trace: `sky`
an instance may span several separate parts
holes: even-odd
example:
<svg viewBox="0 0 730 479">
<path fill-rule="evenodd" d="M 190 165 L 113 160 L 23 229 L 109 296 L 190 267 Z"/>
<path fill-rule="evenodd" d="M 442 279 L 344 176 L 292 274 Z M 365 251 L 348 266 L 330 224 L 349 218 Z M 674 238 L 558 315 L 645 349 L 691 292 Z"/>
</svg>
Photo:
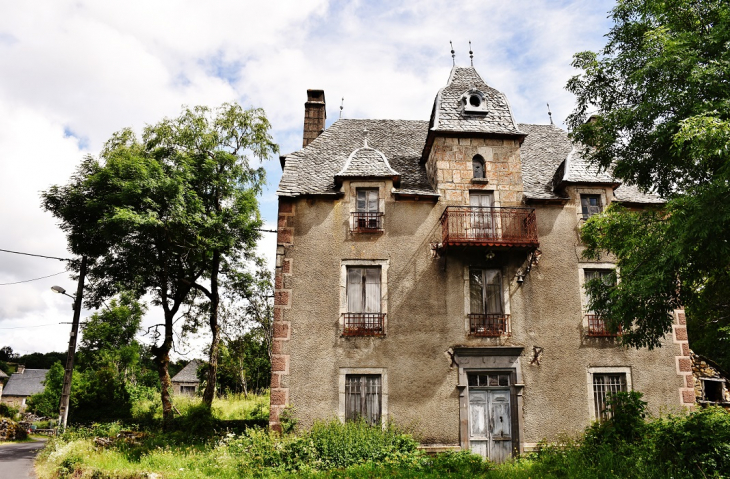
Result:
<svg viewBox="0 0 730 479">
<path fill-rule="evenodd" d="M 339 117 L 341 104 L 343 118 L 428 120 L 437 90 L 445 86 L 452 64 L 450 40 L 454 47 L 456 65 L 469 66 L 469 40 L 475 67 L 488 84 L 506 94 L 517 122 L 549 124 L 547 102 L 557 125 L 562 127 L 574 104 L 574 97 L 564 89 L 569 78 L 577 73 L 570 65 L 574 52 L 600 49 L 611 26 L 608 14 L 614 2 L 599 0 L 512 0 L 432 0 L 330 1 L 326 0 L 150 1 L 53 0 L 26 2 L 0 0 L 0 249 L 67 258 L 66 240 L 54 217 L 40 208 L 40 193 L 53 185 L 64 185 L 85 155 L 97 155 L 106 140 L 115 132 L 128 126 L 139 132 L 145 126 L 179 114 L 183 106 L 217 106 L 227 101 L 264 109 L 282 153 L 300 150 L 307 88 L 324 89 L 327 102 L 327 127 Z M 0 252 L 0 346 L 10 346 L 17 353 L 66 351 L 72 315 L 72 299 L 52 292 L 53 284 L 75 292 L 76 286 L 62 261 Z M 282 173 L 277 157 L 265 162 L 268 186 L 260 198 L 260 208 L 269 228 L 275 228 L 277 200 L 275 190 Z M 182 357 L 202 357 L 203 337 L 180 346 Z M 265 233 L 258 250 L 273 263 L 276 235 Z M 144 324 L 158 323 L 162 312 L 150 307 Z M 82 319 L 93 312 L 83 310 Z"/>
</svg>

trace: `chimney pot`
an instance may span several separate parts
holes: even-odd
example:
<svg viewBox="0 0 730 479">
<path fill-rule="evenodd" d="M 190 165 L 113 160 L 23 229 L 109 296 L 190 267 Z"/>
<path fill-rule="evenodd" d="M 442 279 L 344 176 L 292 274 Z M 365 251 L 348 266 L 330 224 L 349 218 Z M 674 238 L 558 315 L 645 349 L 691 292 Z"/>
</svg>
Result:
<svg viewBox="0 0 730 479">
<path fill-rule="evenodd" d="M 326 105 L 324 91 L 317 89 L 307 89 L 307 101 L 305 104 L 304 127 L 303 132 L 303 148 L 309 144 L 325 129 L 326 111 Z"/>
</svg>

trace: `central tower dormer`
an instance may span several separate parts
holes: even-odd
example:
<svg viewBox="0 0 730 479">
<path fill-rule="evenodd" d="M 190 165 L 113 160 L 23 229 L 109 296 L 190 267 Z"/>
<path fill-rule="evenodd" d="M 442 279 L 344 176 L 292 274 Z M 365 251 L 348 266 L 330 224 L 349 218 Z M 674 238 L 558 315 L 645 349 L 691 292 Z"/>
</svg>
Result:
<svg viewBox="0 0 730 479">
<path fill-rule="evenodd" d="M 444 231 L 443 246 L 458 245 L 480 245 L 494 247 L 537 247 L 537 236 L 533 210 L 523 208 L 523 184 L 520 154 L 520 146 L 526 136 L 517 126 L 505 95 L 485 83 L 473 67 L 456 67 L 452 69 L 447 85 L 437 93 L 430 121 L 428 134 L 421 161 L 425 166 L 431 186 L 437 191 L 446 207 L 442 221 Z"/>
</svg>

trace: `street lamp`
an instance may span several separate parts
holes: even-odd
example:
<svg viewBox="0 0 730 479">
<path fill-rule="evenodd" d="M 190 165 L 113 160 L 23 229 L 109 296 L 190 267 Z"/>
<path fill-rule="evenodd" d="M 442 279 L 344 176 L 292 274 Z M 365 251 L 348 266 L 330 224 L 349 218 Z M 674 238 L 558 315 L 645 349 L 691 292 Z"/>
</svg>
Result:
<svg viewBox="0 0 730 479">
<path fill-rule="evenodd" d="M 67 424 L 68 411 L 76 345 L 78 333 L 79 323 L 82 301 L 84 282 L 86 271 L 86 257 L 82 255 L 79 273 L 77 292 L 75 296 L 68 295 L 65 289 L 59 286 L 54 286 L 51 288 L 54 292 L 68 296 L 74 300 L 73 309 L 74 311 L 68 349 L 61 399 L 59 417 L 58 421 L 60 426 L 65 429 Z"/>
</svg>

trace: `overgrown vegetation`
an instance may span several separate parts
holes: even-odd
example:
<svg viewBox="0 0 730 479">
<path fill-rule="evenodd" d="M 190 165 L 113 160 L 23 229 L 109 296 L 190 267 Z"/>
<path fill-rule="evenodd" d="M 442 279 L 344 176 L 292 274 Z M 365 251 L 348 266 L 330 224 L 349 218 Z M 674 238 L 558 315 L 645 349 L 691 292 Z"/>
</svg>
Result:
<svg viewBox="0 0 730 479">
<path fill-rule="evenodd" d="M 527 454 L 503 464 L 495 465 L 467 452 L 450 452 L 431 457 L 419 450 L 417 439 L 393 425 L 383 429 L 362 423 L 341 424 L 337 421 L 318 423 L 307 431 L 281 435 L 251 424 L 264 424 L 268 415 L 268 398 L 238 395 L 215 401 L 212 410 L 200 406 L 200 398 L 176 398 L 175 406 L 183 414 L 175 419 L 173 430 L 160 432 L 161 407 L 158 402 L 149 401 L 157 419 L 135 433 L 124 432 L 128 425 L 110 423 L 84 428 L 71 429 L 61 437 L 51 440 L 39 460 L 38 469 L 41 478 L 137 478 L 153 472 L 166 478 L 315 477 L 335 478 L 410 477 L 443 478 L 472 477 L 495 478 L 663 478 L 730 477 L 730 415 L 720 408 L 708 408 L 686 415 L 666 416 L 645 421 L 645 404 L 638 392 L 616 394 L 609 401 L 613 416 L 605 422 L 592 424 L 580 437 L 565 439 L 556 444 L 543 444 L 539 452 Z"/>
</svg>

